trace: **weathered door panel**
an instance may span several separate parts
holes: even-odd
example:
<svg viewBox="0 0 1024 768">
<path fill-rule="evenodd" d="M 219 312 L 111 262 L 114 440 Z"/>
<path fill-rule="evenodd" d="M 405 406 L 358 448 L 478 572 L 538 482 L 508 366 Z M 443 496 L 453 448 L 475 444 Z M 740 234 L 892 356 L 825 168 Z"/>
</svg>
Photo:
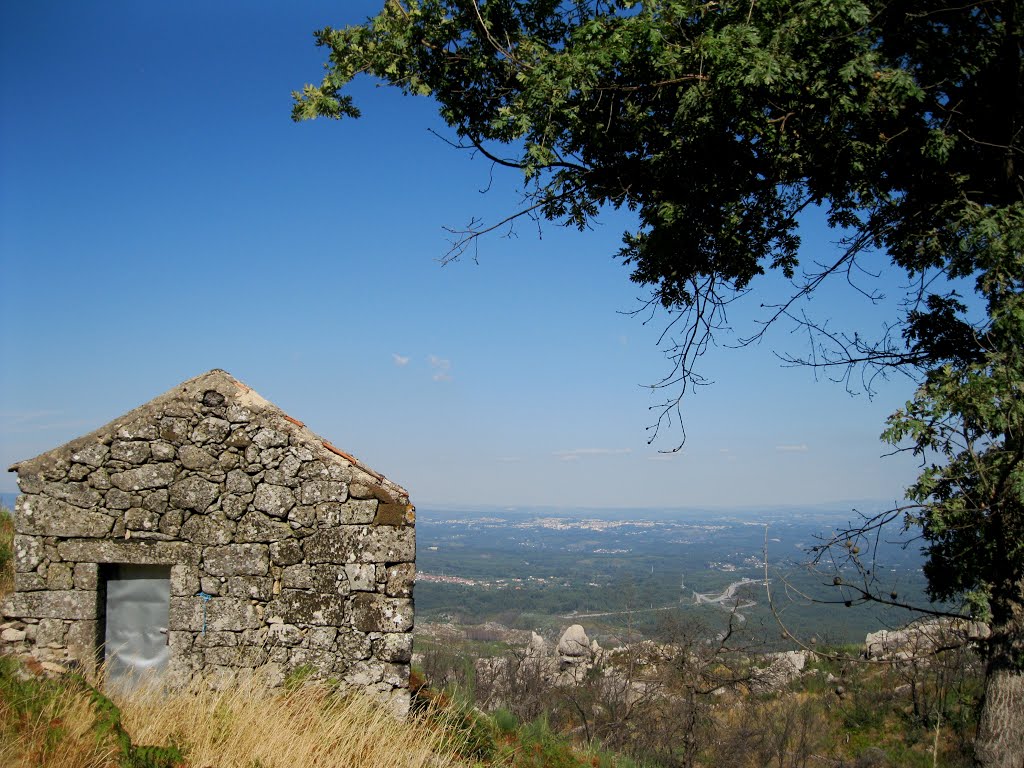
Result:
<svg viewBox="0 0 1024 768">
<path fill-rule="evenodd" d="M 170 598 L 170 566 L 130 565 L 116 565 L 109 568 L 106 579 L 105 658 L 108 680 L 114 681 L 143 676 L 149 678 L 164 670 L 168 660 L 167 630 Z"/>
</svg>

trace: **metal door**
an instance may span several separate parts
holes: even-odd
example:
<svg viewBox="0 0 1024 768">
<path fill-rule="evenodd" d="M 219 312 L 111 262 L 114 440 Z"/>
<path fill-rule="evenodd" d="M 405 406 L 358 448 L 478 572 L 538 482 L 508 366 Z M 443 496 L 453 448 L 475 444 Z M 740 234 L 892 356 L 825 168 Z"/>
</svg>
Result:
<svg viewBox="0 0 1024 768">
<path fill-rule="evenodd" d="M 106 577 L 105 652 L 107 679 L 128 681 L 135 676 L 153 677 L 163 670 L 169 658 L 167 633 L 170 593 L 170 566 L 115 565 L 108 568 Z"/>
</svg>

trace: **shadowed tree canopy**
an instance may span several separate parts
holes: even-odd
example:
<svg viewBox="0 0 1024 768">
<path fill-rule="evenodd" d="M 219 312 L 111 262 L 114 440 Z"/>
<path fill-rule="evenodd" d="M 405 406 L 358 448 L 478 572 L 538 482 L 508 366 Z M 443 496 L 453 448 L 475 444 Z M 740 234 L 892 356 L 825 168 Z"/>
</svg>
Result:
<svg viewBox="0 0 1024 768">
<path fill-rule="evenodd" d="M 522 173 L 525 204 L 500 222 L 475 222 L 457 234 L 449 259 L 475 247 L 477 237 L 526 215 L 584 229 L 604 208 L 626 208 L 637 214 L 618 255 L 674 319 L 673 372 L 662 383 L 670 393 L 655 432 L 699 375 L 693 365 L 724 320 L 725 305 L 739 292 L 757 289 L 757 277 L 776 269 L 794 281 L 792 299 L 773 308 L 768 320 L 793 317 L 812 331 L 814 363 L 847 372 L 856 367 L 912 371 L 922 383 L 914 400 L 892 417 L 886 439 L 921 454 L 927 464 L 901 513 L 923 533 L 932 595 L 945 599 L 969 593 L 992 621 L 988 691 L 977 753 L 985 766 L 1024 763 L 1024 420 L 1020 392 L 1024 378 L 1024 235 L 1022 41 L 1020 0 L 952 2 L 948 0 L 722 0 L 388 0 L 378 15 L 360 26 L 319 30 L 315 41 L 330 52 L 324 81 L 295 94 L 294 119 L 356 117 L 359 111 L 342 89 L 363 72 L 409 93 L 433 97 L 454 134 L 453 143 Z M 875 341 L 834 331 L 789 312 L 793 301 L 809 294 L 828 276 L 848 272 L 867 251 L 882 252 L 910 277 L 910 290 L 889 335 Z M 822 209 L 841 239 L 833 258 L 807 272 L 798 262 L 800 213 L 812 207 Z M 965 302 L 948 288 L 950 279 L 973 284 L 982 316 L 968 319 Z"/>
</svg>

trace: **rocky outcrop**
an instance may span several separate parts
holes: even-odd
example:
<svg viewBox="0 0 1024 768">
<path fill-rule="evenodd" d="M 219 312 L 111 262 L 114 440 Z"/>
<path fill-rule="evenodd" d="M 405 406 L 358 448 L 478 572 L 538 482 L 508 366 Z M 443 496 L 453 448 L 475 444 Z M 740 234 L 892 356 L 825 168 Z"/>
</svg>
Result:
<svg viewBox="0 0 1024 768">
<path fill-rule="evenodd" d="M 526 656 L 534 658 L 540 658 L 548 655 L 548 651 L 547 644 L 543 637 L 535 632 L 531 631 L 531 636 L 526 649 Z"/>
<path fill-rule="evenodd" d="M 557 644 L 557 652 L 560 658 L 566 663 L 573 664 L 582 663 L 590 658 L 590 640 L 582 626 L 574 623 L 563 632 Z"/>
<path fill-rule="evenodd" d="M 809 655 L 807 651 L 797 650 L 765 654 L 763 658 L 768 662 L 767 666 L 759 669 L 753 677 L 752 688 L 765 691 L 778 690 L 801 676 L 806 666 Z"/>
<path fill-rule="evenodd" d="M 902 628 L 893 630 L 883 630 L 868 634 L 865 639 L 865 657 L 869 659 L 883 659 L 905 661 L 928 657 L 943 648 L 953 647 L 984 639 L 990 634 L 988 626 L 980 622 L 972 622 L 965 619 L 940 618 L 916 621 Z"/>
<path fill-rule="evenodd" d="M 556 649 L 559 665 L 559 675 L 562 683 L 569 684 L 583 679 L 587 672 L 593 665 L 593 656 L 591 650 L 591 642 L 584 629 L 581 625 L 575 624 L 567 628 L 560 637 Z"/>
</svg>

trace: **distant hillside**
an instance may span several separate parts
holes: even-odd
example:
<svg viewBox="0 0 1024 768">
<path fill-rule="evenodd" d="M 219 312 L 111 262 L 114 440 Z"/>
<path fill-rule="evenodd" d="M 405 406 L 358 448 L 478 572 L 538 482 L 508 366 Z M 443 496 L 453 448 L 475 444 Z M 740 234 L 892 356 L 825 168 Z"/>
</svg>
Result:
<svg viewBox="0 0 1024 768">
<path fill-rule="evenodd" d="M 832 584 L 836 575 L 829 568 L 807 569 L 808 549 L 820 541 L 821 534 L 842 526 L 852 516 L 848 510 L 797 507 L 756 510 L 575 510 L 571 513 L 532 509 L 468 511 L 420 508 L 417 517 L 417 621 L 472 625 L 495 621 L 521 631 L 563 628 L 566 620 L 581 624 L 598 641 L 635 632 L 650 636 L 668 619 L 686 617 L 720 630 L 734 608 L 748 641 L 763 642 L 781 651 L 790 647 L 765 596 L 765 554 L 767 546 L 769 584 L 777 612 L 783 614 L 787 631 L 808 640 L 859 644 L 867 633 L 906 622 L 906 616 L 875 605 L 847 609 L 842 601 L 849 598 Z M 903 548 L 902 530 L 896 525 L 880 541 L 872 562 L 880 588 L 927 602 L 918 547 Z"/>
</svg>

